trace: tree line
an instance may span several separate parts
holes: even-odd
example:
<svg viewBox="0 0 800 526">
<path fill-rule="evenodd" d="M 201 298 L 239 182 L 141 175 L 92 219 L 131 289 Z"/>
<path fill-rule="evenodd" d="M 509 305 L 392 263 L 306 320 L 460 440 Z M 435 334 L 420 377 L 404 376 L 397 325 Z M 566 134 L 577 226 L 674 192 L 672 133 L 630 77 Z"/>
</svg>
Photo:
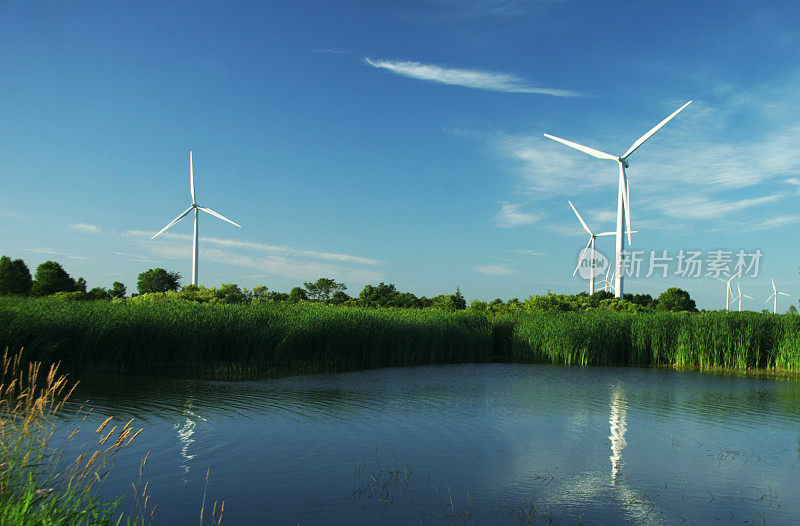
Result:
<svg viewBox="0 0 800 526">
<path fill-rule="evenodd" d="M 288 293 L 271 291 L 263 284 L 248 290 L 231 283 L 223 284 L 218 287 L 180 286 L 181 274 L 154 267 L 138 275 L 137 292 L 130 295 L 130 301 L 149 301 L 163 298 L 208 303 L 247 303 L 268 301 L 287 302 L 320 302 L 333 305 L 368 307 L 388 307 L 417 309 L 434 308 L 452 311 L 468 309 L 495 315 L 510 314 L 526 310 L 545 311 L 571 311 L 602 310 L 635 312 L 663 310 L 674 311 L 697 311 L 695 302 L 686 291 L 676 287 L 669 288 L 655 299 L 649 294 L 626 294 L 623 300 L 615 298 L 610 292 L 600 291 L 590 295 L 585 292 L 573 295 L 557 294 L 533 295 L 523 302 L 516 298 L 505 301 L 498 298 L 489 302 L 476 300 L 468 304 L 458 288 L 453 294 L 438 295 L 431 298 L 397 290 L 394 284 L 366 285 L 357 297 L 348 295 L 346 285 L 329 278 L 323 278 L 292 288 Z M 47 261 L 39 265 L 33 276 L 23 260 L 1 256 L 0 261 L 0 295 L 47 296 L 78 300 L 122 300 L 127 297 L 127 287 L 117 280 L 110 288 L 96 287 L 88 290 L 84 278 L 73 279 L 57 261 Z"/>
</svg>

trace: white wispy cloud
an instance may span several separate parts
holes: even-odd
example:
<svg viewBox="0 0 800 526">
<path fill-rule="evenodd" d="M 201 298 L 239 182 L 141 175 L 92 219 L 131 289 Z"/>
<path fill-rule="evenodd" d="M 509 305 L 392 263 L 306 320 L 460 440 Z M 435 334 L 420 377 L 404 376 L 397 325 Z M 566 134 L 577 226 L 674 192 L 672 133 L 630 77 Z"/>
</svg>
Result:
<svg viewBox="0 0 800 526">
<path fill-rule="evenodd" d="M 505 228 L 512 227 L 517 227 L 527 225 L 536 222 L 545 216 L 541 213 L 531 213 L 521 212 L 519 209 L 521 205 L 509 203 L 502 203 L 500 211 L 495 215 L 495 219 L 497 226 Z"/>
<path fill-rule="evenodd" d="M 763 220 L 759 220 L 750 226 L 749 230 L 763 230 L 777 228 L 792 224 L 800 223 L 800 215 L 782 215 Z"/>
<path fill-rule="evenodd" d="M 154 260 L 145 256 L 137 255 L 124 252 L 114 252 L 115 255 L 126 257 L 134 261 L 141 262 L 155 263 L 159 261 Z"/>
<path fill-rule="evenodd" d="M 455 68 L 448 68 L 433 64 L 423 64 L 419 62 L 364 58 L 365 63 L 375 68 L 384 69 L 400 75 L 421 80 L 497 92 L 537 94 L 564 97 L 576 97 L 581 95 L 574 91 L 531 86 L 527 80 L 512 74 Z"/>
<path fill-rule="evenodd" d="M 482 266 L 478 265 L 473 267 L 477 272 L 488 275 L 499 276 L 506 276 L 515 274 L 518 272 L 515 270 L 504 266 L 498 265 L 490 265 Z"/>
<path fill-rule="evenodd" d="M 320 276 L 332 276 L 339 280 L 357 282 L 375 282 L 385 279 L 382 273 L 367 269 L 342 267 L 334 264 L 302 260 L 279 256 L 256 257 L 227 250 L 206 247 L 202 249 L 202 261 L 222 263 L 267 273 L 267 275 L 281 277 L 294 280 L 305 280 Z M 187 244 L 180 246 L 161 242 L 152 244 L 150 250 L 160 256 L 171 259 L 189 259 L 191 255 L 191 246 Z"/>
<path fill-rule="evenodd" d="M 69 225 L 70 229 L 86 233 L 97 234 L 101 232 L 101 228 L 95 225 L 89 224 L 77 223 L 79 224 L 73 224 Z"/>
<path fill-rule="evenodd" d="M 83 260 L 90 261 L 91 259 L 87 257 L 79 256 L 71 254 L 56 250 L 43 248 L 23 248 L 22 251 L 26 251 L 40 254 L 57 256 L 62 257 L 69 259 Z"/>
<path fill-rule="evenodd" d="M 352 52 L 347 50 L 336 48 L 318 48 L 316 49 L 310 50 L 315 53 L 332 54 L 337 55 L 348 54 L 352 54 Z"/>
<path fill-rule="evenodd" d="M 381 263 L 379 260 L 344 254 L 312 251 L 283 246 L 276 246 L 253 242 L 209 237 L 200 237 L 200 243 L 215 245 L 220 247 L 235 248 L 253 250 L 291 257 L 301 257 L 364 265 L 377 265 Z M 150 238 L 156 231 L 129 230 L 125 234 L 135 237 Z M 191 240 L 192 236 L 184 234 L 180 234 L 165 232 L 160 237 L 164 239 Z"/>
<path fill-rule="evenodd" d="M 795 190 L 796 194 L 800 195 L 800 178 L 794 177 L 785 180 L 785 182 L 795 187 Z"/>
<path fill-rule="evenodd" d="M 781 198 L 783 194 L 773 194 L 768 196 L 730 201 L 715 200 L 705 196 L 683 196 L 673 199 L 659 201 L 658 206 L 664 214 L 677 218 L 692 219 L 711 219 L 718 218 L 730 213 L 776 201 Z"/>
</svg>

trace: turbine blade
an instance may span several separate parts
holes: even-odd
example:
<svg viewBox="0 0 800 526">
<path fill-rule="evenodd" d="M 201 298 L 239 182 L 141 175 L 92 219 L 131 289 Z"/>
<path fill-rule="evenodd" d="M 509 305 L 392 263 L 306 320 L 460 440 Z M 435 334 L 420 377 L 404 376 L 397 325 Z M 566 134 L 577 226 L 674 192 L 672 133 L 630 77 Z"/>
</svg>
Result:
<svg viewBox="0 0 800 526">
<path fill-rule="evenodd" d="M 742 295 L 742 297 L 746 298 L 753 299 L 753 298 L 747 295 Z"/>
<path fill-rule="evenodd" d="M 190 192 L 192 200 L 192 205 L 196 204 L 195 193 L 194 181 L 193 174 L 193 170 L 192 153 L 190 150 Z"/>
<path fill-rule="evenodd" d="M 581 263 L 583 260 L 586 254 L 586 252 L 589 248 L 591 244 L 592 239 L 590 238 L 585 248 L 581 251 L 578 262 L 572 276 L 575 276 L 580 267 Z"/>
<path fill-rule="evenodd" d="M 616 235 L 616 232 L 602 232 L 604 233 L 597 234 L 597 236 L 595 237 L 610 236 Z"/>
<path fill-rule="evenodd" d="M 666 118 L 645 134 L 637 140 L 621 158 L 625 159 L 635 151 L 639 147 L 661 128 L 692 102 L 691 100 L 685 104 Z"/>
<path fill-rule="evenodd" d="M 236 226 L 241 228 L 241 225 L 240 225 L 229 219 L 216 212 L 209 208 L 203 207 L 197 207 L 201 210 L 232 224 Z"/>
<path fill-rule="evenodd" d="M 767 298 L 764 302 L 765 303 L 766 303 L 772 299 L 777 295 L 773 294 Z"/>
<path fill-rule="evenodd" d="M 618 157 L 612 155 L 604 152 L 581 145 L 577 143 L 556 137 L 548 134 L 543 135 L 548 138 L 556 141 L 576 149 L 597 158 L 604 159 L 614 160 L 618 160 Z"/>
<path fill-rule="evenodd" d="M 572 201 L 568 201 L 575 214 L 579 220 L 584 229 L 590 236 L 594 235 L 585 222 L 577 210 L 571 202 Z"/>
<path fill-rule="evenodd" d="M 781 292 L 778 292 L 778 294 L 788 296 L 790 296 L 790 294 Z"/>
<path fill-rule="evenodd" d="M 157 233 L 150 238 L 153 239 L 159 235 L 168 229 L 186 216 L 194 208 L 194 204 L 185 211 L 169 223 Z"/>
<path fill-rule="evenodd" d="M 777 290 L 774 283 L 774 279 L 771 278 L 772 287 L 775 293 Z"/>
</svg>

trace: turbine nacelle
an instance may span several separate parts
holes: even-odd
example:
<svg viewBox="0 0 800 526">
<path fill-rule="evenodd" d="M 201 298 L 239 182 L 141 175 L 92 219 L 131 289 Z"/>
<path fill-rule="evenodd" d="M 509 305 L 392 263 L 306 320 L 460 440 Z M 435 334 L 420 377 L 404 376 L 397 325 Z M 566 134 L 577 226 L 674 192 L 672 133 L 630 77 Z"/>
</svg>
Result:
<svg viewBox="0 0 800 526">
<path fill-rule="evenodd" d="M 618 157 L 618 162 L 620 162 L 626 169 L 629 168 L 629 164 L 625 158 L 620 157 L 619 159 Z"/>
</svg>

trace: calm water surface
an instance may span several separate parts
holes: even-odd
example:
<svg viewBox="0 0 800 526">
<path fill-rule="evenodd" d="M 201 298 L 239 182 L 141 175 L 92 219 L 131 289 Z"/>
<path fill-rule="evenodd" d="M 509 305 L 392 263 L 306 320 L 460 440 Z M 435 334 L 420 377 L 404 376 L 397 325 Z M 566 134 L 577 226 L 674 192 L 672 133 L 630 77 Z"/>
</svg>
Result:
<svg viewBox="0 0 800 526">
<path fill-rule="evenodd" d="M 94 409 L 84 426 L 88 433 L 109 415 L 122 422 L 132 418 L 145 430 L 121 456 L 103 489 L 107 496 L 128 495 L 142 456 L 152 450 L 144 477 L 157 504 L 156 524 L 197 524 L 207 468 L 212 468 L 207 499 L 226 500 L 223 524 L 524 524 L 528 523 L 585 524 L 678 524 L 737 523 L 800 524 L 800 383 L 717 376 L 664 370 L 491 364 L 401 368 L 248 382 L 220 382 L 117 377 L 83 381 L 73 401 L 90 400 Z M 65 431 L 78 420 L 63 423 Z"/>
</svg>

